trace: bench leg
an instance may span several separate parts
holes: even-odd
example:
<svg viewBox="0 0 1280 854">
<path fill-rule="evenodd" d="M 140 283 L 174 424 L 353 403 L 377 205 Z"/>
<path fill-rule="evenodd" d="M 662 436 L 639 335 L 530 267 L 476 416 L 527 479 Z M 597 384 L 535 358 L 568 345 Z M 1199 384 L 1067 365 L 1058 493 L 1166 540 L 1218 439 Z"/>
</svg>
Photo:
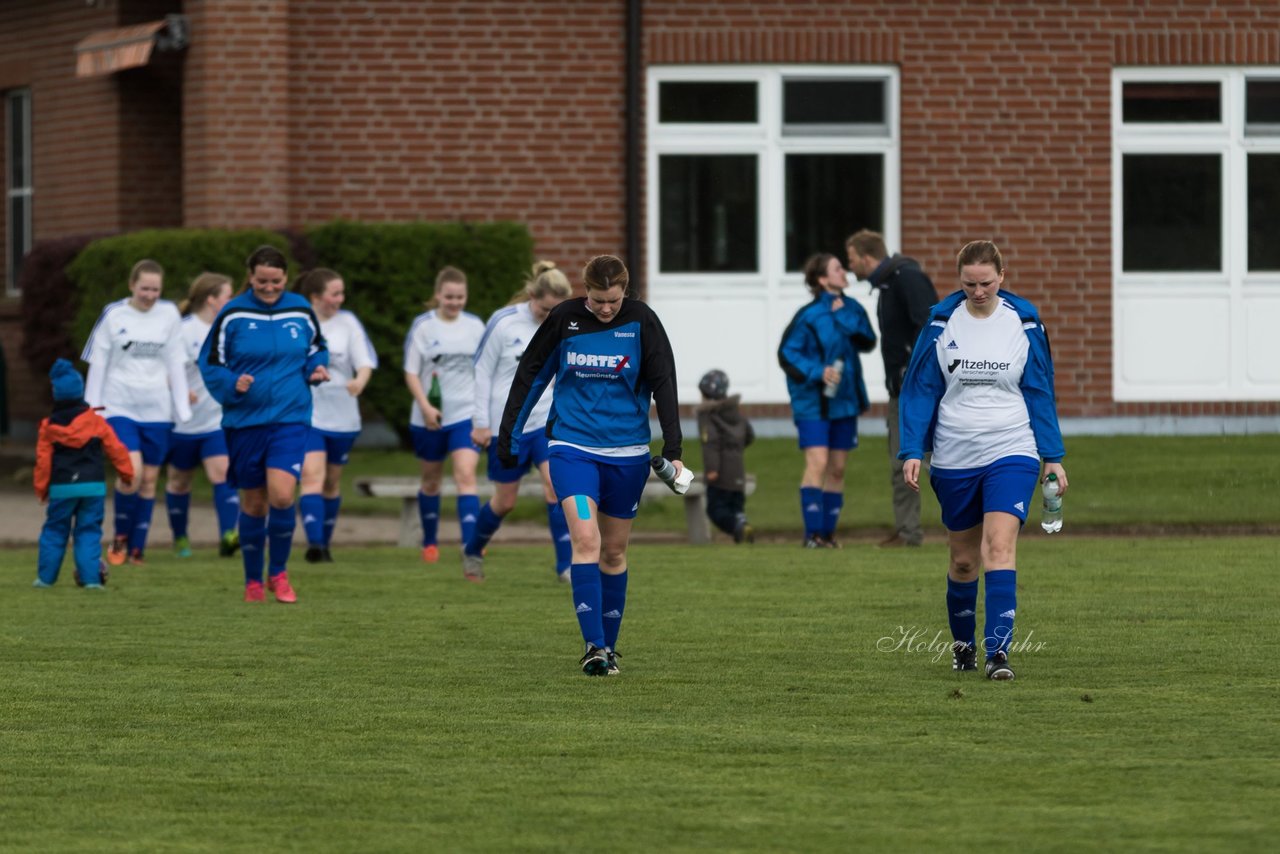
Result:
<svg viewBox="0 0 1280 854">
<path fill-rule="evenodd" d="M 403 500 L 400 524 L 398 545 L 404 547 L 419 548 L 421 544 L 422 532 L 421 520 L 419 516 L 417 497 L 415 496 Z"/>
<path fill-rule="evenodd" d="M 706 544 L 711 542 L 709 523 L 706 513 L 705 495 L 701 494 L 694 496 L 684 496 L 688 541 L 693 544 Z"/>
</svg>

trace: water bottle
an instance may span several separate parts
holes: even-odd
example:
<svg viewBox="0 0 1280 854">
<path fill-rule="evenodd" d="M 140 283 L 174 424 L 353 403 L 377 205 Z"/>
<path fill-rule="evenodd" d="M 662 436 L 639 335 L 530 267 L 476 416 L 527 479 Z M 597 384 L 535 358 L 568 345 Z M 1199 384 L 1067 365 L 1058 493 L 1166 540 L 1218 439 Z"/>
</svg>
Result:
<svg viewBox="0 0 1280 854">
<path fill-rule="evenodd" d="M 431 382 L 427 396 L 428 403 L 433 407 L 437 409 L 442 409 L 442 392 L 438 374 L 433 372 Z"/>
<path fill-rule="evenodd" d="M 1062 498 L 1059 493 L 1059 485 L 1056 474 L 1050 473 L 1043 484 L 1042 488 L 1043 502 L 1041 526 L 1046 533 L 1056 533 L 1060 531 L 1063 523 Z"/>
<path fill-rule="evenodd" d="M 694 477 L 693 472 L 685 466 L 678 475 L 673 463 L 660 456 L 653 456 L 650 463 L 656 475 L 677 494 L 685 494 Z"/>
<path fill-rule="evenodd" d="M 835 381 L 831 383 L 827 383 L 823 391 L 824 396 L 828 398 L 833 398 L 836 396 L 843 372 L 844 362 L 843 358 L 837 358 L 831 365 L 837 376 Z"/>
</svg>

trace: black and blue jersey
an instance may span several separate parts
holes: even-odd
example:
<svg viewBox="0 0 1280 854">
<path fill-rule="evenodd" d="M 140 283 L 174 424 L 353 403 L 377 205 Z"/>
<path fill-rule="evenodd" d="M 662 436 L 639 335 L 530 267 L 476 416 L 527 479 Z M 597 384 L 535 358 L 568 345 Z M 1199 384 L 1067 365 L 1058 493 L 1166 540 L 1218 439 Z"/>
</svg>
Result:
<svg viewBox="0 0 1280 854">
<path fill-rule="evenodd" d="M 499 457 L 514 458 L 518 439 L 532 410 L 550 381 L 555 379 L 555 394 L 546 429 L 548 439 L 587 448 L 611 449 L 650 443 L 649 411 L 651 402 L 655 403 L 664 441 L 662 456 L 670 460 L 681 459 L 682 447 L 674 358 L 669 339 L 656 313 L 646 304 L 628 297 L 608 323 L 602 322 L 587 308 L 585 298 L 572 298 L 555 307 L 540 326 L 522 356 L 505 405 L 498 440 Z"/>
</svg>

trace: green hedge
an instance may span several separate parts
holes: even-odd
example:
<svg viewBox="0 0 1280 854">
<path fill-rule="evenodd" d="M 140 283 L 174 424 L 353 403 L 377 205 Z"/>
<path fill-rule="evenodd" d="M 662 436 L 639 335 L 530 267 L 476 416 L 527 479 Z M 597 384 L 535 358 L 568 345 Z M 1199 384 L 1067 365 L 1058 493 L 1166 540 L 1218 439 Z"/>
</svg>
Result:
<svg viewBox="0 0 1280 854">
<path fill-rule="evenodd" d="M 105 304 L 128 296 L 128 273 L 139 259 L 152 258 L 165 268 L 164 298 L 178 302 L 185 297 L 187 284 L 202 271 L 222 272 L 238 283 L 244 279 L 244 260 L 260 244 L 274 245 L 292 259 L 302 258 L 341 273 L 347 285 L 347 308 L 358 315 L 373 341 L 381 363 L 363 397 L 365 415 L 382 417 L 406 440 L 411 399 L 403 381 L 403 342 L 412 320 L 423 311 L 439 268 L 450 264 L 466 271 L 469 281 L 469 311 L 485 319 L 519 289 L 533 262 L 533 240 L 523 225 L 514 223 L 391 223 L 365 224 L 340 221 L 313 227 L 296 236 L 264 230 L 149 230 L 97 240 L 88 245 L 66 269 L 79 298 L 66 308 L 71 342 L 80 352 Z M 301 271 L 296 262 L 291 262 L 291 280 Z"/>
</svg>

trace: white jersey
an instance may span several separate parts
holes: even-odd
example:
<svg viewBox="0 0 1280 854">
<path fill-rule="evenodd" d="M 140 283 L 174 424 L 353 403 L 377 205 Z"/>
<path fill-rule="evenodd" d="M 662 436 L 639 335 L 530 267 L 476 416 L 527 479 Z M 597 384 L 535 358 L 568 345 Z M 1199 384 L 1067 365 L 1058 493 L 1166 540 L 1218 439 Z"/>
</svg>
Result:
<svg viewBox="0 0 1280 854">
<path fill-rule="evenodd" d="M 87 384 L 86 401 L 92 406 L 104 406 L 103 417 L 122 417 L 143 423 L 170 423 L 188 420 L 190 415 L 185 368 L 185 348 L 179 311 L 172 301 L 158 300 L 149 311 L 138 311 L 125 299 L 110 304 L 104 309 L 87 342 L 81 357 L 101 379 Z"/>
<path fill-rule="evenodd" d="M 1021 319 L 1013 308 L 1002 301 L 989 318 L 975 318 L 963 304 L 956 309 L 934 345 L 947 386 L 939 405 L 931 467 L 945 469 L 964 469 L 981 467 L 1008 456 L 1024 456 L 1040 460 L 1025 400 L 1019 386 L 1027 360 L 1029 344 Z"/>
<path fill-rule="evenodd" d="M 404 371 L 419 377 L 424 393 L 429 393 L 433 374 L 439 377 L 442 400 L 442 427 L 471 419 L 475 408 L 475 387 L 473 358 L 485 331 L 485 324 L 475 315 L 463 311 L 455 321 L 444 321 L 435 309 L 419 315 L 414 321 L 405 341 Z M 411 412 L 411 426 L 426 427 L 421 409 L 414 401 Z"/>
<path fill-rule="evenodd" d="M 540 325 L 533 317 L 529 304 L 525 302 L 499 309 L 490 319 L 475 358 L 475 374 L 477 407 L 472 419 L 475 427 L 496 430 L 500 424 L 512 382 L 525 349 Z M 546 425 L 553 399 L 553 379 L 531 411 L 525 424 L 525 432 L 542 429 Z"/>
<path fill-rule="evenodd" d="M 358 370 L 365 367 L 376 369 L 378 362 L 373 346 L 361 323 L 352 312 L 341 310 L 328 320 L 321 320 L 320 328 L 329 352 L 329 381 L 312 386 L 312 426 L 318 429 L 335 432 L 358 432 L 362 425 L 357 397 L 352 396 L 346 386 L 353 380 Z"/>
<path fill-rule="evenodd" d="M 178 423 L 174 429 L 175 433 L 185 435 L 203 434 L 221 429 L 222 407 L 207 389 L 197 363 L 197 358 L 211 327 L 211 323 L 207 323 L 194 314 L 182 318 L 181 329 L 184 345 L 185 371 L 189 390 L 197 397 L 192 407 L 192 416 L 190 420 Z"/>
</svg>

